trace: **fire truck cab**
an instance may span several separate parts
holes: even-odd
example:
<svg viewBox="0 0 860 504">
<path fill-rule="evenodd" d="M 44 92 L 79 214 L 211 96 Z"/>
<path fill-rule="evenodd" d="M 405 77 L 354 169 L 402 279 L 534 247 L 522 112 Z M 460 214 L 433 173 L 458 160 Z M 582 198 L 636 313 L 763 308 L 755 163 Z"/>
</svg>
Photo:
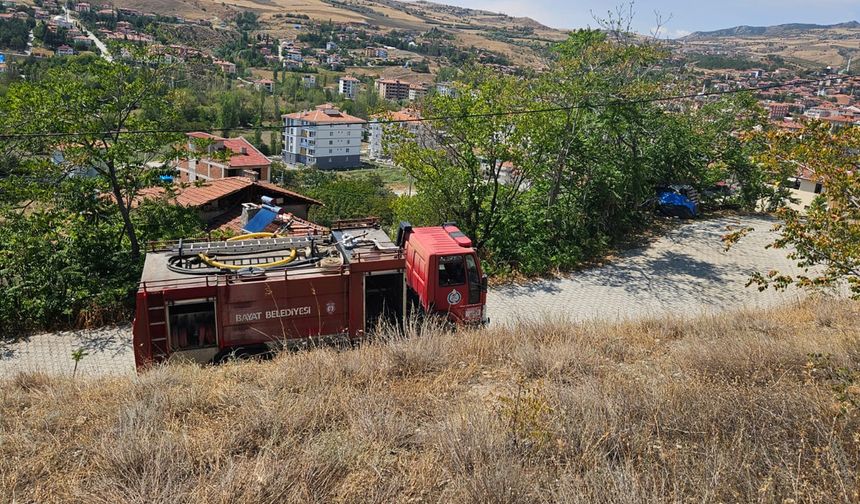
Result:
<svg viewBox="0 0 860 504">
<path fill-rule="evenodd" d="M 380 327 L 401 325 L 408 311 L 406 299 L 414 299 L 423 311 L 443 314 L 453 323 L 479 323 L 484 320 L 486 282 L 471 243 L 453 225 L 425 228 L 401 227 L 398 243 L 394 244 L 376 222 L 353 221 L 322 232 L 298 236 L 273 233 L 254 233 L 222 241 L 181 241 L 157 246 L 147 254 L 137 296 L 136 316 L 133 325 L 134 354 L 138 369 L 173 359 L 204 363 L 321 341 L 349 342 L 366 337 Z"/>
<path fill-rule="evenodd" d="M 397 244 L 403 247 L 406 264 L 406 282 L 409 289 L 410 305 L 419 307 L 424 313 L 438 313 L 447 316 L 450 321 L 455 323 L 476 324 L 488 322 L 485 311 L 487 286 L 487 278 L 481 271 L 479 259 L 470 239 L 451 222 L 439 227 L 428 227 L 414 228 L 408 223 L 402 222 L 398 231 Z"/>
</svg>

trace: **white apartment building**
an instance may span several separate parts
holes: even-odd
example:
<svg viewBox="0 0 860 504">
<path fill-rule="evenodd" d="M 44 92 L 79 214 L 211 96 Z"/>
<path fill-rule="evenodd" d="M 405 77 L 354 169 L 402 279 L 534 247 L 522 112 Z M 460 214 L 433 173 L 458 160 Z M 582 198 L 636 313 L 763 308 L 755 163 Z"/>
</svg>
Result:
<svg viewBox="0 0 860 504">
<path fill-rule="evenodd" d="M 312 110 L 284 115 L 284 150 L 282 156 L 285 163 L 315 166 L 321 169 L 341 169 L 358 167 L 361 165 L 360 154 L 363 126 L 367 121 L 344 113 L 329 104 L 323 104 Z"/>
<path fill-rule="evenodd" d="M 339 84 L 338 89 L 339 93 L 349 99 L 354 99 L 359 89 L 360 84 L 360 80 L 354 77 L 350 76 L 344 76 L 339 79 Z"/>
<path fill-rule="evenodd" d="M 418 100 L 426 95 L 428 91 L 428 87 L 423 84 L 410 84 L 408 94 L 408 100 L 413 101 Z"/>
<path fill-rule="evenodd" d="M 409 109 L 403 109 L 396 112 L 388 112 L 375 115 L 368 124 L 369 137 L 369 144 L 368 157 L 371 159 L 386 159 L 389 157 L 385 152 L 385 139 L 386 129 L 390 128 L 395 125 L 405 128 L 410 133 L 415 136 L 416 140 L 423 145 L 426 143 L 422 132 L 426 132 L 424 124 L 416 120 L 421 118 L 416 111 Z"/>
</svg>

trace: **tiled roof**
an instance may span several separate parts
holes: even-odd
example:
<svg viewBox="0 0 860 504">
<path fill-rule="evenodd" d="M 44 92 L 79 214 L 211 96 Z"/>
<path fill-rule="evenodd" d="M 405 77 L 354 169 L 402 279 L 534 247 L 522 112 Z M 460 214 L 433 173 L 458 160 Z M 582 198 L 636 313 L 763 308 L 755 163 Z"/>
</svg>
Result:
<svg viewBox="0 0 860 504">
<path fill-rule="evenodd" d="M 194 132 L 186 134 L 190 137 L 202 139 L 210 139 L 216 142 L 223 142 L 224 146 L 233 152 L 229 164 L 231 168 L 241 168 L 267 166 L 271 166 L 271 161 L 243 137 L 231 138 L 223 138 L 203 132 Z"/>
<path fill-rule="evenodd" d="M 283 117 L 293 119 L 305 121 L 318 124 L 357 123 L 362 123 L 367 122 L 362 119 L 350 115 L 335 109 L 316 109 L 314 110 L 299 112 L 284 115 Z"/>
<path fill-rule="evenodd" d="M 324 206 L 324 204 L 320 201 L 276 185 L 272 183 L 263 181 L 257 181 L 255 184 L 267 190 L 279 193 L 286 196 L 305 201 L 305 202 L 317 205 Z"/>
<path fill-rule="evenodd" d="M 327 228 L 300 218 L 290 213 L 285 213 L 280 215 L 263 229 L 263 232 L 277 233 L 289 236 L 323 235 L 329 232 Z M 243 232 L 241 219 L 241 208 L 238 208 L 221 216 L 210 224 L 211 230 L 229 230 L 239 234 Z"/>
<path fill-rule="evenodd" d="M 803 124 L 793 121 L 784 121 L 776 123 L 776 126 L 783 129 L 793 129 L 797 130 L 805 128 Z"/>
<path fill-rule="evenodd" d="M 822 118 L 822 120 L 830 122 L 843 123 L 852 124 L 850 123 L 860 122 L 860 119 L 849 116 L 836 115 L 838 116 L 831 116 Z"/>
<path fill-rule="evenodd" d="M 304 203 L 322 205 L 321 202 L 308 197 L 266 182 L 257 182 L 245 177 L 228 177 L 220 179 L 211 180 L 199 185 L 195 184 L 183 187 L 178 185 L 174 187 L 174 195 L 170 200 L 179 205 L 189 207 L 199 207 L 215 201 L 240 191 L 250 186 L 255 185 L 273 193 L 282 195 Z M 165 194 L 165 189 L 161 187 L 152 187 L 141 190 L 135 202 L 135 206 L 142 200 L 161 197 Z"/>
<path fill-rule="evenodd" d="M 373 118 L 378 119 L 392 121 L 415 121 L 416 119 L 420 119 L 420 114 L 414 109 L 405 108 L 401 110 L 392 112 L 385 112 L 373 115 Z"/>
<path fill-rule="evenodd" d="M 818 182 L 821 180 L 820 176 L 816 175 L 813 170 L 807 167 L 802 167 L 799 171 L 797 177 L 800 179 L 814 182 Z"/>
</svg>

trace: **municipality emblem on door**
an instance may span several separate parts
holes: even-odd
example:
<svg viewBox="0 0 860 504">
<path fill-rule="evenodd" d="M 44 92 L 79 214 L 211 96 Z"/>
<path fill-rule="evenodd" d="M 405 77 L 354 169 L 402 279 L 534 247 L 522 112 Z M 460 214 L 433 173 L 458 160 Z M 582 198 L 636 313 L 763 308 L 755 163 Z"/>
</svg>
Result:
<svg viewBox="0 0 860 504">
<path fill-rule="evenodd" d="M 334 314 L 336 306 L 334 302 L 328 302 L 326 305 L 326 312 L 330 315 Z"/>
<path fill-rule="evenodd" d="M 461 300 L 461 295 L 457 290 L 453 290 L 448 294 L 447 299 L 449 305 L 458 305 Z"/>
</svg>

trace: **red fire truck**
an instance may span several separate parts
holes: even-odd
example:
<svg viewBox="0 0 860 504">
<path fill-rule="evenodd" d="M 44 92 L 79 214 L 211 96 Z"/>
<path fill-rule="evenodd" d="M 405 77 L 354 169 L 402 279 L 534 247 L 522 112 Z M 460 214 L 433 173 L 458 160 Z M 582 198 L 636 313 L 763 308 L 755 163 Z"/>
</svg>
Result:
<svg viewBox="0 0 860 504">
<path fill-rule="evenodd" d="M 301 236 L 255 233 L 223 241 L 182 241 L 157 248 L 147 254 L 137 297 L 137 306 L 132 337 L 137 368 L 173 359 L 200 362 L 219 362 L 227 358 L 257 354 L 314 341 L 352 341 L 363 338 L 384 324 L 401 325 L 411 306 L 426 313 L 441 314 L 454 323 L 485 324 L 486 280 L 470 240 L 451 223 L 438 227 L 413 228 L 402 222 L 394 244 L 376 222 L 352 221 L 334 227 L 331 231 Z"/>
</svg>

